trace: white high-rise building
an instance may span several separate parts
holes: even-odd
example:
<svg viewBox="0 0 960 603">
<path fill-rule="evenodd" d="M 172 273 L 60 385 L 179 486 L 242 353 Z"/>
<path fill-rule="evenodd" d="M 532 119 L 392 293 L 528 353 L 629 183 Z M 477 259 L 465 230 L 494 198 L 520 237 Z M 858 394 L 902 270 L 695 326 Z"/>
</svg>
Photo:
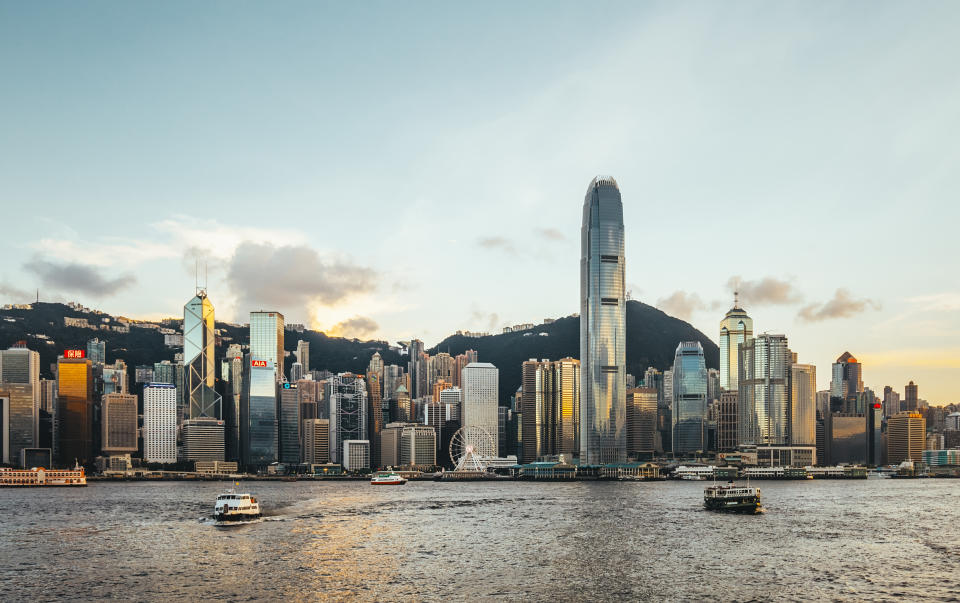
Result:
<svg viewBox="0 0 960 603">
<path fill-rule="evenodd" d="M 470 443 L 474 445 L 476 452 L 481 456 L 493 457 L 498 456 L 498 403 L 499 371 L 492 363 L 470 363 L 462 370 L 461 379 L 463 400 L 462 407 L 462 427 L 480 427 L 489 434 L 489 438 L 480 438 Z"/>
<path fill-rule="evenodd" d="M 163 384 L 153 383 L 145 386 L 143 395 L 144 405 L 143 430 L 144 450 L 144 461 L 155 463 L 175 463 L 177 459 L 176 441 L 177 419 L 177 394 L 176 387 L 171 384 Z"/>
<path fill-rule="evenodd" d="M 348 440 L 368 440 L 368 402 L 366 386 L 362 377 L 349 373 L 341 373 L 326 380 L 325 396 L 327 401 L 330 433 L 329 444 L 332 462 L 346 464 L 343 457 L 344 443 Z"/>
<path fill-rule="evenodd" d="M 343 440 L 342 465 L 346 471 L 357 471 L 370 468 L 370 444 L 369 440 Z"/>
<path fill-rule="evenodd" d="M 310 369 L 309 358 L 309 341 L 298 340 L 296 355 L 297 359 L 301 364 L 305 373 L 309 373 Z"/>
</svg>

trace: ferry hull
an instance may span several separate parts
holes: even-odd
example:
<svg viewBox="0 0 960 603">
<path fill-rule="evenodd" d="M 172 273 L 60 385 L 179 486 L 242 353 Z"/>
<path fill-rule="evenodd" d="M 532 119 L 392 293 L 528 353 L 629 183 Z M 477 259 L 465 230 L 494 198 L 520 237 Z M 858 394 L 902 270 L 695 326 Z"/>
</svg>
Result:
<svg viewBox="0 0 960 603">
<path fill-rule="evenodd" d="M 758 497 L 746 497 L 741 499 L 708 499 L 704 501 L 704 506 L 707 510 L 721 512 L 744 514 L 758 514 L 764 512 Z"/>
</svg>

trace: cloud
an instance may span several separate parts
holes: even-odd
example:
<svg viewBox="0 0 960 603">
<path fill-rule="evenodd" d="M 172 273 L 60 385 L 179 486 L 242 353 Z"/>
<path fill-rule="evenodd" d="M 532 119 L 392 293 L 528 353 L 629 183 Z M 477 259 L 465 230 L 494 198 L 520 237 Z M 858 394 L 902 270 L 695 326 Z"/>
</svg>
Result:
<svg viewBox="0 0 960 603">
<path fill-rule="evenodd" d="M 311 307 L 337 305 L 356 296 L 375 291 L 377 274 L 373 269 L 355 264 L 341 258 L 323 258 L 313 249 L 304 245 L 276 246 L 270 243 L 244 241 L 237 246 L 226 267 L 226 282 L 237 299 L 237 313 L 240 317 L 249 311 L 263 309 L 283 312 L 304 310 L 305 315 L 311 315 Z"/>
<path fill-rule="evenodd" d="M 684 291 L 677 291 L 667 297 L 658 299 L 655 306 L 659 309 L 672 316 L 688 321 L 694 312 L 708 309 L 707 304 L 695 293 L 688 293 Z"/>
<path fill-rule="evenodd" d="M 798 315 L 801 320 L 808 322 L 816 322 L 838 318 L 848 318 L 863 312 L 868 309 L 880 310 L 881 304 L 867 299 L 854 299 L 848 290 L 840 288 L 835 293 L 833 298 L 822 304 L 813 303 L 801 308 Z"/>
<path fill-rule="evenodd" d="M 567 238 L 560 230 L 553 228 L 542 228 L 535 231 L 539 236 L 547 240 L 552 241 L 563 241 Z"/>
<path fill-rule="evenodd" d="M 0 300 L 12 303 L 27 303 L 34 300 L 34 295 L 32 293 L 18 288 L 5 282 L 0 282 Z"/>
<path fill-rule="evenodd" d="M 330 336 L 362 339 L 371 336 L 377 332 L 379 325 L 372 318 L 361 316 L 355 316 L 338 323 L 326 331 L 326 334 Z"/>
<path fill-rule="evenodd" d="M 484 332 L 494 332 L 500 323 L 500 319 L 498 313 L 490 313 L 482 312 L 478 310 L 474 310 L 471 315 L 472 322 L 475 324 L 479 323 L 485 326 L 481 327 Z"/>
<path fill-rule="evenodd" d="M 499 236 L 491 237 L 480 238 L 478 241 L 478 245 L 486 249 L 497 250 L 501 250 L 510 253 L 514 253 L 516 250 L 512 242 L 507 238 Z"/>
<path fill-rule="evenodd" d="M 23 265 L 24 269 L 38 276 L 43 286 L 59 291 L 75 292 L 100 297 L 113 295 L 136 283 L 136 277 L 128 272 L 112 277 L 105 276 L 99 268 L 74 262 L 60 263 L 49 261 L 37 256 Z"/>
<path fill-rule="evenodd" d="M 802 298 L 801 294 L 790 282 L 772 277 L 767 277 L 753 281 L 743 280 L 741 276 L 735 275 L 728 280 L 727 287 L 731 292 L 738 291 L 740 300 L 744 303 L 755 306 L 766 305 L 784 305 L 801 302 Z"/>
<path fill-rule="evenodd" d="M 960 293 L 949 292 L 932 295 L 913 297 L 907 299 L 909 303 L 919 306 L 922 311 L 931 312 L 951 312 L 960 310 Z"/>
</svg>

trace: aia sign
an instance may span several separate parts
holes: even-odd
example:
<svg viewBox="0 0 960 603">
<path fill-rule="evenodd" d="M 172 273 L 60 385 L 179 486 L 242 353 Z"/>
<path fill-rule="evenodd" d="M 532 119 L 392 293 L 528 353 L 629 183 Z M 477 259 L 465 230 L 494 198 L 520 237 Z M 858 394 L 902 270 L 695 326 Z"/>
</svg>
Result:
<svg viewBox="0 0 960 603">
<path fill-rule="evenodd" d="M 68 349 L 64 351 L 64 358 L 69 359 L 81 359 L 85 358 L 85 350 L 81 349 Z"/>
<path fill-rule="evenodd" d="M 254 367 L 267 367 L 267 361 L 263 360 L 252 360 L 251 362 L 251 366 Z"/>
</svg>

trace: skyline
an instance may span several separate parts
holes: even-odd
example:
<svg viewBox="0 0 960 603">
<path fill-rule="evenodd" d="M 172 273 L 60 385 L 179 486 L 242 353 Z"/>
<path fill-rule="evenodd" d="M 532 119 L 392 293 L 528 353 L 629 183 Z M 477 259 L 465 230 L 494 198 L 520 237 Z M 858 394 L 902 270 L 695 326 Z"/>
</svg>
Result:
<svg viewBox="0 0 960 603">
<path fill-rule="evenodd" d="M 956 158 L 958 87 L 945 77 L 957 52 L 956 6 L 931 3 L 922 14 L 894 4 L 829 6 L 789 4 L 763 10 L 751 2 L 723 7 L 608 4 L 617 19 L 604 19 L 604 37 L 582 43 L 579 28 L 595 12 L 575 5 L 524 5 L 509 15 L 439 6 L 424 15 L 380 5 L 368 8 L 293 6 L 285 13 L 215 4 L 189 8 L 194 20 L 174 20 L 180 7 L 118 7 L 93 18 L 79 7 L 0 7 L 0 67 L 16 85 L 0 102 L 11 143 L 0 148 L 3 207 L 14 228 L 1 246 L 0 304 L 45 299 L 71 301 L 136 318 L 175 317 L 189 297 L 196 257 L 209 262 L 211 299 L 221 319 L 245 323 L 248 312 L 265 308 L 333 334 L 399 340 L 417 336 L 432 344 L 458 329 L 485 330 L 577 312 L 577 235 L 583 183 L 598 174 L 612 174 L 623 189 L 628 289 L 635 298 L 684 319 L 715 341 L 735 288 L 758 333 L 784 333 L 801 362 L 818 365 L 818 390 L 827 388 L 830 364 L 847 349 L 864 363 L 864 381 L 876 390 L 915 381 L 931 404 L 958 401 L 960 298 L 950 243 L 959 210 L 949 200 L 960 181 L 950 168 Z"/>
</svg>

